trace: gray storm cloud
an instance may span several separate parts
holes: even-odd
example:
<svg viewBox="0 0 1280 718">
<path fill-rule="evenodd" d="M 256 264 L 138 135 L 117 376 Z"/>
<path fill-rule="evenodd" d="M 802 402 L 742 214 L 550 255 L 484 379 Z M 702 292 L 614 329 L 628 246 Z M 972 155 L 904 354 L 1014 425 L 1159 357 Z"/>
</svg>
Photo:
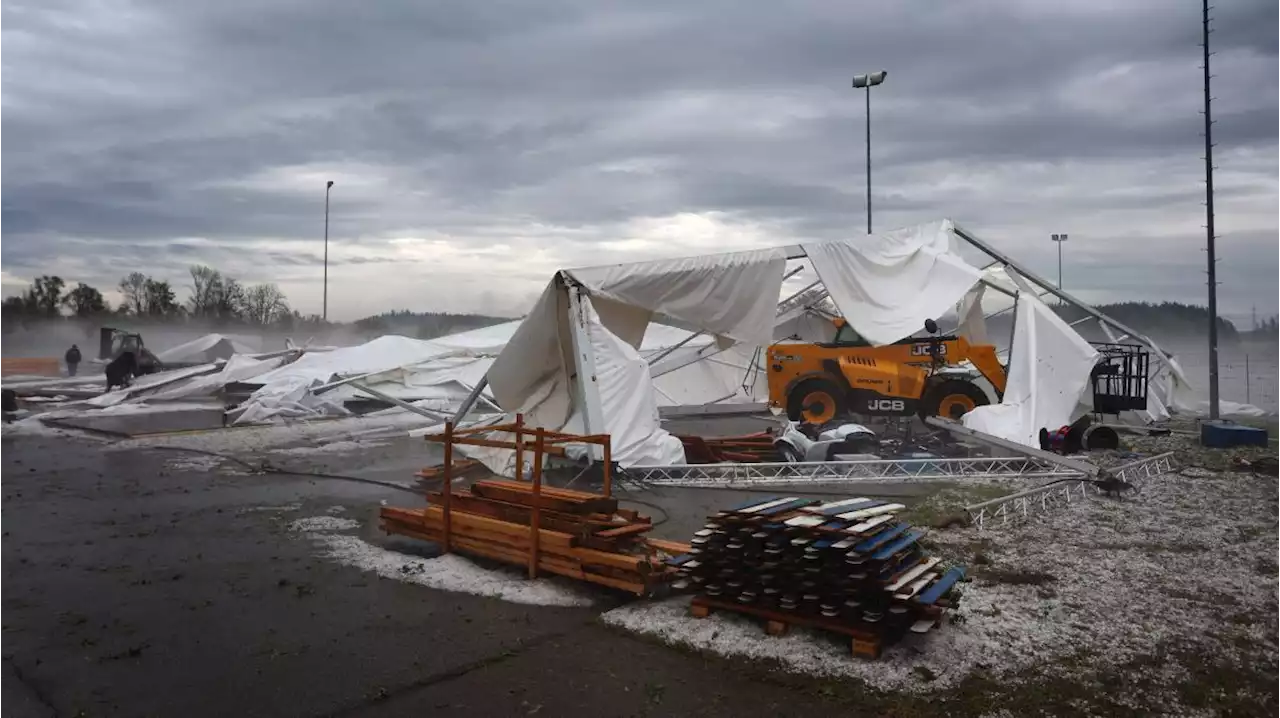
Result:
<svg viewBox="0 0 1280 718">
<path fill-rule="evenodd" d="M 343 319 L 392 308 L 519 310 L 552 268 L 863 232 L 863 98 L 849 87 L 850 75 L 884 67 L 890 76 L 872 95 L 876 225 L 882 229 L 950 215 L 1046 272 L 1055 260 L 1048 233 L 1071 232 L 1069 278 L 1092 298 L 1201 300 L 1203 292 L 1198 2 L 1058 3 L 1005 0 L 894 3 L 552 2 L 345 3 L 327 0 L 139 3 L 13 2 L 3 4 L 3 265 L 6 280 L 49 272 L 107 287 L 136 268 L 182 283 L 188 264 L 212 263 L 248 281 L 278 281 L 300 309 L 317 303 L 324 180 L 335 179 L 330 290 Z M 1277 291 L 1277 4 L 1260 0 L 1225 4 L 1214 11 L 1222 299 L 1226 312 L 1275 311 Z M 705 219 L 718 229 L 690 234 Z"/>
</svg>

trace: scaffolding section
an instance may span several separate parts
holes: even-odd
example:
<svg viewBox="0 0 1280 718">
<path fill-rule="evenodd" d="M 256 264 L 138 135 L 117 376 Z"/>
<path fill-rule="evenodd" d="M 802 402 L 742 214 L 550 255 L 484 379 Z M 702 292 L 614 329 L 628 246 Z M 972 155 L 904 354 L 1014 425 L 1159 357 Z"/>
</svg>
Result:
<svg viewBox="0 0 1280 718">
<path fill-rule="evenodd" d="M 776 463 L 717 463 L 662 466 L 634 466 L 626 470 L 626 478 L 657 486 L 742 488 L 764 486 L 790 486 L 819 483 L 831 484 L 892 481 L 931 481 L 970 478 L 1056 479 L 1080 476 L 1080 472 L 1026 457 L 998 458 L 942 458 Z"/>
</svg>

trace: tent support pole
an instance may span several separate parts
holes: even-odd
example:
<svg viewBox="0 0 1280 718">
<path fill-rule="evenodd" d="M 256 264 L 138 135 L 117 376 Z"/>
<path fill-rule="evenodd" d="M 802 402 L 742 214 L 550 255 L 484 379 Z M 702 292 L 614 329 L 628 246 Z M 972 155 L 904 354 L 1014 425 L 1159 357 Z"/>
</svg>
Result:
<svg viewBox="0 0 1280 718">
<path fill-rule="evenodd" d="M 1153 350 L 1160 362 L 1167 364 L 1164 351 L 1150 340 L 1143 337 L 1141 333 L 1113 319 L 1057 287 L 1037 274 L 1026 269 L 1006 255 L 1000 252 L 961 227 L 955 225 L 954 230 L 955 234 L 992 258 L 1015 270 L 1025 279 L 1057 297 L 1064 302 L 1075 306 L 1099 321 L 1129 335 L 1142 344 Z"/>
<path fill-rule="evenodd" d="M 574 353 L 574 372 L 578 398 L 582 411 L 584 434 L 590 435 L 607 433 L 596 374 L 595 354 L 591 343 L 584 304 L 583 289 L 571 284 L 568 288 L 568 306 L 571 341 Z M 602 450 L 599 445 L 588 444 L 588 453 L 592 461 L 602 460 Z"/>
<path fill-rule="evenodd" d="M 452 420 L 455 425 L 459 425 L 472 408 L 488 384 L 487 373 L 476 384 L 455 413 Z"/>
<path fill-rule="evenodd" d="M 355 381 L 350 381 L 349 385 L 358 390 L 411 412 L 416 413 L 437 422 L 446 418 L 446 415 L 423 408 L 384 393 L 361 384 Z"/>
</svg>

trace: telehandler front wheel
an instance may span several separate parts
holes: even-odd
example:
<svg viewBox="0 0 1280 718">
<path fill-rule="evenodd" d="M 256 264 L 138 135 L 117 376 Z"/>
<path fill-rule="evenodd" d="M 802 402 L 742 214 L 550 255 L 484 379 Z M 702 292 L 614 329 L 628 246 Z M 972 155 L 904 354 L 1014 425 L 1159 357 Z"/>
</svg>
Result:
<svg viewBox="0 0 1280 718">
<path fill-rule="evenodd" d="M 957 419 L 977 407 L 990 404 L 990 400 L 983 390 L 971 382 L 960 380 L 948 380 L 929 388 L 921 404 L 921 415 L 925 417 L 936 416 L 953 419 Z"/>
<path fill-rule="evenodd" d="M 845 409 L 842 393 L 834 383 L 823 379 L 811 379 L 802 382 L 792 389 L 788 397 L 787 415 L 791 421 L 802 421 L 812 424 L 820 425 L 830 421 L 844 413 Z"/>
</svg>

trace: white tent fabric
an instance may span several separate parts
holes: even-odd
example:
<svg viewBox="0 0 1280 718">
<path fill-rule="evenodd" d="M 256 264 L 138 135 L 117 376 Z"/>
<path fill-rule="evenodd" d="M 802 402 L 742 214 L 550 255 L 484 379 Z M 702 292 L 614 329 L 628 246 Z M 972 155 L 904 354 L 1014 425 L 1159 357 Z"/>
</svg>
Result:
<svg viewBox="0 0 1280 718">
<path fill-rule="evenodd" d="M 652 387 L 648 364 L 634 347 L 609 330 L 601 320 L 589 298 L 584 298 L 583 309 L 595 364 L 595 380 L 598 387 L 606 431 L 612 438 L 612 456 L 621 466 L 648 465 L 682 464 L 685 458 L 682 442 L 662 429 L 654 391 L 637 390 L 637 387 Z"/>
<path fill-rule="evenodd" d="M 283 360 L 279 357 L 260 359 L 247 355 L 235 354 L 228 359 L 216 373 L 197 376 L 181 383 L 146 396 L 146 401 L 170 401 L 183 398 L 209 395 L 223 388 L 228 384 L 254 378 L 278 366 Z"/>
<path fill-rule="evenodd" d="M 589 289 L 592 296 L 659 313 L 709 332 L 755 346 L 769 344 L 787 260 L 785 249 L 772 248 L 758 250 L 570 270 L 565 273 Z M 604 308 L 597 306 L 606 323 L 610 323 Z"/>
<path fill-rule="evenodd" d="M 936 318 L 951 310 L 981 278 L 981 272 L 964 261 L 953 251 L 954 224 L 949 220 L 869 236 L 856 242 L 829 242 L 802 245 L 832 300 L 849 323 L 863 338 L 875 345 L 889 344 L 921 330 L 925 319 Z"/>
<path fill-rule="evenodd" d="M 990 344 L 982 302 L 987 285 L 979 284 L 969 290 L 962 299 L 957 310 L 959 321 L 957 334 L 972 344 Z"/>
<path fill-rule="evenodd" d="M 1019 297 L 1006 391 L 1001 404 L 979 407 L 965 414 L 962 420 L 966 427 L 1029 446 L 1037 447 L 1039 430 L 1044 427 L 1052 430 L 1069 423 L 1089 383 L 1090 374 L 1098 358 L 1098 352 L 1049 308 L 1031 294 L 1025 292 Z"/>
<path fill-rule="evenodd" d="M 243 342 L 221 334 L 211 333 L 194 340 L 158 353 L 156 357 L 163 363 L 209 362 L 218 359 L 226 359 L 235 354 L 253 354 L 255 350 Z"/>
</svg>

